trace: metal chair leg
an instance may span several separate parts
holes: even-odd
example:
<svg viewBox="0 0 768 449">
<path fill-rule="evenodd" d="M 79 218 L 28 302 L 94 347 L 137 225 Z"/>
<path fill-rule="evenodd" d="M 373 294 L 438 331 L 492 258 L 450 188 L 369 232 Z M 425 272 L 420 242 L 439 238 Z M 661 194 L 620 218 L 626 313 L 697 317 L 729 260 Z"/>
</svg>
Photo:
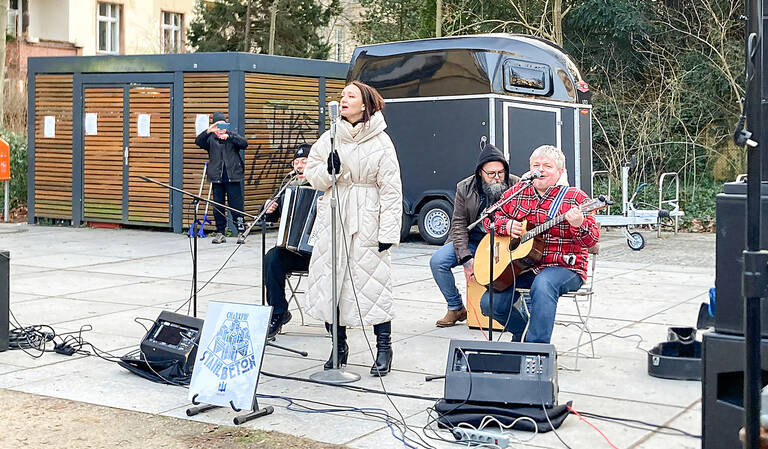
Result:
<svg viewBox="0 0 768 449">
<path fill-rule="evenodd" d="M 291 294 L 288 303 L 292 301 L 294 302 L 299 312 L 301 320 L 301 325 L 304 326 L 305 324 L 303 312 L 301 306 L 298 301 L 297 294 L 300 293 L 299 288 L 303 275 L 297 275 L 298 279 L 295 286 L 291 283 L 290 277 L 286 280 L 289 287 Z"/>
</svg>

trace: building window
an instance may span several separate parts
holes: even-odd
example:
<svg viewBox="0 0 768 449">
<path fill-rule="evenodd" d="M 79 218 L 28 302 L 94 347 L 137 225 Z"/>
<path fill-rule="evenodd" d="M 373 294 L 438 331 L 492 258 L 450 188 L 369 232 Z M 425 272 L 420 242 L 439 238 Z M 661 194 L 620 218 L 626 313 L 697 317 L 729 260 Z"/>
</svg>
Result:
<svg viewBox="0 0 768 449">
<path fill-rule="evenodd" d="M 99 53 L 109 53 L 116 54 L 120 52 L 120 5 L 108 3 L 98 3 L 98 18 L 97 49 Z"/>
<path fill-rule="evenodd" d="M 7 30 L 7 34 L 14 37 L 18 37 L 19 24 L 20 14 L 18 0 L 10 0 L 9 4 L 8 15 Z"/>
<path fill-rule="evenodd" d="M 334 31 L 334 52 L 335 60 L 341 62 L 344 57 L 344 30 L 341 28 L 336 28 Z"/>
<path fill-rule="evenodd" d="M 161 30 L 162 34 L 161 45 L 161 53 L 181 53 L 183 48 L 182 41 L 182 31 L 183 15 L 179 13 L 167 12 L 162 12 L 162 17 Z"/>
</svg>

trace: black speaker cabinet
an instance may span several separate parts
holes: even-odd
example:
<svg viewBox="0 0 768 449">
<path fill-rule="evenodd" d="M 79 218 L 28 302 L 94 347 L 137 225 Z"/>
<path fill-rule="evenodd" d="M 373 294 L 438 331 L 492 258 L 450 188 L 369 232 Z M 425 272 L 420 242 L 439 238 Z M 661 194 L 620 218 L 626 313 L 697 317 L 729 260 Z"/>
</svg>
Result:
<svg viewBox="0 0 768 449">
<path fill-rule="evenodd" d="M 720 333 L 744 335 L 744 311 L 741 284 L 743 268 L 743 252 L 746 247 L 746 201 L 747 183 L 725 183 L 724 193 L 717 195 L 716 204 L 716 297 L 715 330 Z M 760 224 L 761 248 L 768 248 L 768 199 L 768 183 L 763 182 L 761 188 L 761 206 L 763 211 Z M 762 299 L 761 315 L 762 335 L 768 338 L 768 301 Z"/>
<path fill-rule="evenodd" d="M 738 431 L 744 426 L 744 414 L 743 399 L 745 344 L 744 337 L 710 332 L 703 335 L 702 416 L 702 449 L 742 449 L 743 447 L 738 438 Z M 768 383 L 768 339 L 763 338 L 761 346 L 762 387 Z"/>
<path fill-rule="evenodd" d="M 9 344 L 9 308 L 10 286 L 10 252 L 6 251 L 0 251 L 0 351 L 8 350 Z"/>
<path fill-rule="evenodd" d="M 184 373 L 191 374 L 194 364 L 203 325 L 203 320 L 201 319 L 167 311 L 162 311 L 152 327 L 147 333 L 139 346 L 147 362 L 161 363 L 166 362 L 178 362 L 179 366 Z"/>
</svg>

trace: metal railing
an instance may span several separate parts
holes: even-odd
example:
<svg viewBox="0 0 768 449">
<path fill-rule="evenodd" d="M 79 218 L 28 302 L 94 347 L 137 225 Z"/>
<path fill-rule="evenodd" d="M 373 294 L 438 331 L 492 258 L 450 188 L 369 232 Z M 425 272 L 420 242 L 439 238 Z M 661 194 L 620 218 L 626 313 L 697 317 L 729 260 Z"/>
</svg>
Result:
<svg viewBox="0 0 768 449">
<path fill-rule="evenodd" d="M 659 192 L 659 202 L 658 207 L 660 211 L 665 210 L 663 205 L 669 205 L 673 207 L 671 212 L 675 212 L 679 211 L 679 177 L 677 172 L 665 172 L 660 176 L 659 181 L 658 194 Z M 664 191 L 663 193 L 664 182 L 667 177 L 672 177 L 675 181 L 675 194 L 673 199 L 664 199 Z M 674 232 L 677 236 L 679 225 L 679 214 L 671 214 L 674 218 Z M 657 237 L 661 237 L 661 223 L 658 224 L 657 231 Z"/>
<path fill-rule="evenodd" d="M 609 199 L 611 198 L 611 178 L 608 170 L 600 170 L 592 172 L 592 178 L 593 198 L 594 196 L 594 189 L 595 183 L 594 181 L 597 175 L 605 175 L 608 180 L 608 191 L 605 196 Z M 606 212 L 607 215 L 610 215 L 610 211 L 611 207 L 608 205 Z"/>
</svg>

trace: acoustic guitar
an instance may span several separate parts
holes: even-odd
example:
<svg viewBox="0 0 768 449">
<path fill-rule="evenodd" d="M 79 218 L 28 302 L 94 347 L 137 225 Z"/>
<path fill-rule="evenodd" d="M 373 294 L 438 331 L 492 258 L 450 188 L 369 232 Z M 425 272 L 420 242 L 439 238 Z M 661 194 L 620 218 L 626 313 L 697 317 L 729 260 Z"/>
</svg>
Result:
<svg viewBox="0 0 768 449">
<path fill-rule="evenodd" d="M 493 278 L 495 291 L 503 291 L 510 287 L 517 276 L 531 269 L 535 264 L 541 260 L 545 243 L 541 234 L 565 220 L 565 213 L 552 218 L 537 226 L 528 225 L 527 220 L 522 221 L 523 228 L 527 231 L 517 239 L 509 236 L 495 236 L 493 252 Z M 490 283 L 490 234 L 487 234 L 481 241 L 474 256 L 474 270 L 475 278 L 479 284 L 486 286 Z M 610 205 L 602 195 L 581 205 L 581 211 L 585 213 L 603 208 Z"/>
</svg>

